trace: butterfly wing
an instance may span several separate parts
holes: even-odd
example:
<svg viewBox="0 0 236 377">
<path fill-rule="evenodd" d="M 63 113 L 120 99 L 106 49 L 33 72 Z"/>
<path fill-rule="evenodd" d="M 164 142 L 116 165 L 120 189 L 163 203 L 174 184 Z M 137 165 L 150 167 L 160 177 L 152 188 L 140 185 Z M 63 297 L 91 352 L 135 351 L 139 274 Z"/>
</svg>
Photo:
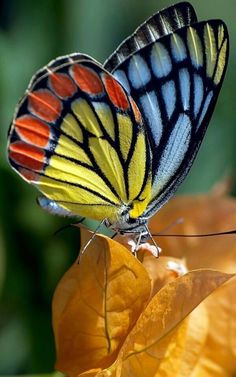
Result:
<svg viewBox="0 0 236 377">
<path fill-rule="evenodd" d="M 115 70 L 117 66 L 127 59 L 127 58 L 147 45 L 158 40 L 161 36 L 167 35 L 180 28 L 197 22 L 197 17 L 193 8 L 188 2 L 181 2 L 177 4 L 164 9 L 153 15 L 137 28 L 134 33 L 123 41 L 118 47 L 112 55 L 108 58 L 104 64 L 105 69 L 111 72 Z"/>
<path fill-rule="evenodd" d="M 35 185 L 46 197 L 40 200 L 41 205 L 55 213 L 62 214 L 76 214 L 99 220 L 107 218 L 112 222 L 117 221 L 125 211 L 130 210 L 130 215 L 137 218 L 144 211 L 150 198 L 151 183 L 150 172 L 150 162 L 147 144 L 147 140 L 142 123 L 142 118 L 135 103 L 118 82 L 107 72 L 89 57 L 74 55 L 59 58 L 49 64 L 35 75 L 17 109 L 9 133 L 9 143 L 8 150 L 10 165 L 27 181 Z"/>
<path fill-rule="evenodd" d="M 64 65 L 68 65 L 68 61 L 75 62 L 84 61 L 82 62 L 89 61 L 93 62 L 96 64 L 101 66 L 101 64 L 91 57 L 89 55 L 80 53 L 71 53 L 73 54 L 58 57 L 50 62 L 45 66 L 41 69 L 40 68 L 32 78 L 29 84 L 29 90 L 33 87 L 36 82 L 37 82 L 42 78 L 48 75 L 49 70 L 53 71 L 58 68 L 60 68 Z"/>
<path fill-rule="evenodd" d="M 152 198 L 145 215 L 151 217 L 173 194 L 188 172 L 192 164 L 204 135 L 215 105 L 223 79 L 227 64 L 228 56 L 228 36 L 226 27 L 222 21 L 212 20 L 184 27 L 162 37 L 155 42 L 151 42 L 128 57 L 112 71 L 115 76 L 132 96 L 137 104 L 143 116 L 147 130 L 152 154 Z"/>
</svg>

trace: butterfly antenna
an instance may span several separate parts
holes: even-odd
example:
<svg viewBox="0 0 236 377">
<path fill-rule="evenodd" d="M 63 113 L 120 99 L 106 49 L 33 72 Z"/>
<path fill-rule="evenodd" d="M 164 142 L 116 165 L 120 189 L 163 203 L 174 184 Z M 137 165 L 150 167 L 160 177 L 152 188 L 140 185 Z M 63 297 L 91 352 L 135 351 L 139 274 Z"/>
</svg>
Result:
<svg viewBox="0 0 236 377">
<path fill-rule="evenodd" d="M 101 221 L 93 233 L 91 237 L 85 245 L 81 251 L 81 255 L 82 254 L 84 253 L 86 249 L 90 244 L 93 240 L 98 232 L 98 231 L 100 228 L 104 223 L 106 219 L 105 219 Z"/>
<path fill-rule="evenodd" d="M 176 220 L 171 223 L 161 231 L 160 230 L 160 234 L 159 232 L 158 235 L 166 234 L 167 230 L 168 231 L 177 225 L 184 223 L 184 218 L 177 218 Z M 155 237 L 156 235 L 156 234 L 154 235 Z"/>
<path fill-rule="evenodd" d="M 210 237 L 219 236 L 228 235 L 232 235 L 236 234 L 236 230 L 230 230 L 232 231 L 219 232 L 203 234 L 163 234 L 161 233 L 153 234 L 153 236 L 172 237 L 192 238 Z"/>
<path fill-rule="evenodd" d="M 140 232 L 135 246 L 132 250 L 133 255 L 137 258 L 137 252 L 141 242 L 142 234 L 144 233 Z"/>
</svg>

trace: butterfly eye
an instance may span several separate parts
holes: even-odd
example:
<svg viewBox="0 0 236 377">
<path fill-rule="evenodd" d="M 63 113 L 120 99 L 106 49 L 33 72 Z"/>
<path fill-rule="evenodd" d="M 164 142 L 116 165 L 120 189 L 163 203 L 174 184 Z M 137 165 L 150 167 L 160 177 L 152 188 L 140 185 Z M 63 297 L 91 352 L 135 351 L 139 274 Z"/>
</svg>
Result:
<svg viewBox="0 0 236 377">
<path fill-rule="evenodd" d="M 137 219 L 135 218 L 129 218 L 129 224 L 133 225 L 133 224 L 137 223 Z"/>
</svg>

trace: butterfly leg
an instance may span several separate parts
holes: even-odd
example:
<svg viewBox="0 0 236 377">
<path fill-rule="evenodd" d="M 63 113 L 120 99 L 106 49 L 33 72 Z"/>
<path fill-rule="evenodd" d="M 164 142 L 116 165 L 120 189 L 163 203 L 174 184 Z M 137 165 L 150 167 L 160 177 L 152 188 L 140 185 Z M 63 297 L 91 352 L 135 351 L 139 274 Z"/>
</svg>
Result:
<svg viewBox="0 0 236 377">
<path fill-rule="evenodd" d="M 84 246 L 82 250 L 81 251 L 81 255 L 82 255 L 93 240 L 98 232 L 101 226 L 104 224 L 105 220 L 105 219 L 101 221 L 95 230 L 91 237 L 88 241 Z"/>
<path fill-rule="evenodd" d="M 145 224 L 145 228 L 147 232 L 140 232 L 136 242 L 135 241 L 135 246 L 133 251 L 132 252 L 136 255 L 138 250 L 144 249 L 150 251 L 150 252 L 153 256 L 158 257 L 161 252 L 161 248 L 157 245 L 150 232 L 147 226 Z M 142 237 L 145 236 L 145 237 L 148 235 L 152 241 L 153 245 L 151 245 L 147 242 L 142 242 Z"/>
<path fill-rule="evenodd" d="M 162 250 L 157 244 L 154 239 L 147 225 L 146 224 L 144 225 L 148 235 L 149 235 L 150 238 L 153 244 L 153 245 L 148 244 L 149 246 L 148 248 L 155 257 L 159 257 L 160 254 Z"/>
</svg>

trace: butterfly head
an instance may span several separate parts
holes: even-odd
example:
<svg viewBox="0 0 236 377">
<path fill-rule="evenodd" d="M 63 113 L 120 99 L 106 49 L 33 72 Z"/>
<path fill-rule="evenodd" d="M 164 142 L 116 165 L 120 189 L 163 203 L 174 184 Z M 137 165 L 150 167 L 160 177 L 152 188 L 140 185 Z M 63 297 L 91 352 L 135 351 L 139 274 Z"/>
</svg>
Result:
<svg viewBox="0 0 236 377">
<path fill-rule="evenodd" d="M 130 216 L 130 212 L 127 210 L 126 212 L 124 211 L 118 220 L 114 222 L 110 222 L 109 218 L 105 220 L 105 225 L 109 228 L 120 234 L 128 234 L 126 233 L 133 234 L 138 234 L 142 233 L 143 235 L 147 234 L 148 236 L 147 227 L 147 218 L 137 217 L 138 218 L 133 218 Z"/>
</svg>

